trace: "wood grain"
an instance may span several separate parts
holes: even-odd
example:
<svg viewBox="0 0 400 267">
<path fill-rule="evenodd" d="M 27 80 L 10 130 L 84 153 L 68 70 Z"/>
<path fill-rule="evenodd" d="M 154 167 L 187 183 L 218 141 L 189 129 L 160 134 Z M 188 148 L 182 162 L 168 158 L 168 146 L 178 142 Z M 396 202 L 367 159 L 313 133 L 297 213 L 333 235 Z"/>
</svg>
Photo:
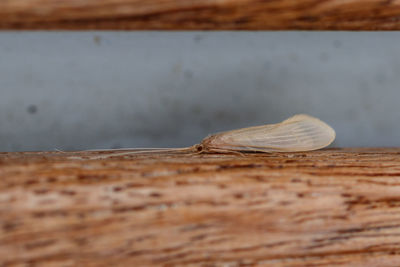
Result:
<svg viewBox="0 0 400 267">
<path fill-rule="evenodd" d="M 243 155 L 173 153 L 119 156 L 95 160 L 90 157 L 114 152 L 93 152 L 71 153 L 54 152 L 22 153 L 0 153 L 0 266 L 22 265 L 57 266 L 148 266 L 152 265 L 177 266 L 249 266 L 253 265 L 290 266 L 400 266 L 400 149 L 330 149 L 304 153 L 247 154 Z"/>
<path fill-rule="evenodd" d="M 70 0 L 66 1 L 54 0 L 0 0 L 0 29 L 77 29 L 164 30 L 400 30 L 400 0 L 268 0 L 139 0 Z"/>
</svg>

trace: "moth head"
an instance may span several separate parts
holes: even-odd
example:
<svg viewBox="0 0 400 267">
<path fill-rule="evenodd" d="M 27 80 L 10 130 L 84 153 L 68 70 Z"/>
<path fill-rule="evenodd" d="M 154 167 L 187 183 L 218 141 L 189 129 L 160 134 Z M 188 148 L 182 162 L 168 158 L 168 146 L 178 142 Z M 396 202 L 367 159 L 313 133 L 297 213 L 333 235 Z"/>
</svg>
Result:
<svg viewBox="0 0 400 267">
<path fill-rule="evenodd" d="M 200 152 L 204 151 L 204 146 L 201 142 L 201 144 L 198 144 L 194 146 L 196 152 Z"/>
</svg>

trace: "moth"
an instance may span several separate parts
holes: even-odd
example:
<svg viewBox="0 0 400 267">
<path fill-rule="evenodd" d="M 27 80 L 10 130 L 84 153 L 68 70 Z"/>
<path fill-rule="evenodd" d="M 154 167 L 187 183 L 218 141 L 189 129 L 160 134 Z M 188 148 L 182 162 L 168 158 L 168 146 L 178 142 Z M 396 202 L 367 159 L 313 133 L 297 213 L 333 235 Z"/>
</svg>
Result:
<svg viewBox="0 0 400 267">
<path fill-rule="evenodd" d="M 246 128 L 219 133 L 207 137 L 199 144 L 194 146 L 195 150 L 201 152 L 227 152 L 232 151 L 255 152 L 292 152 L 316 150 L 327 146 L 334 141 L 336 135 L 334 130 L 329 125 L 314 117 L 303 114 L 298 114 L 280 123 Z"/>
<path fill-rule="evenodd" d="M 326 147 L 334 141 L 336 134 L 333 128 L 317 118 L 303 114 L 298 114 L 279 123 L 246 128 L 217 133 L 209 136 L 204 139 L 198 144 L 184 148 L 164 148 L 160 149 L 156 148 L 152 149 L 150 148 L 138 149 L 119 153 L 95 156 L 90 158 L 105 158 L 132 154 L 177 151 L 199 153 L 226 153 L 249 152 L 293 152 L 317 150 Z"/>
</svg>

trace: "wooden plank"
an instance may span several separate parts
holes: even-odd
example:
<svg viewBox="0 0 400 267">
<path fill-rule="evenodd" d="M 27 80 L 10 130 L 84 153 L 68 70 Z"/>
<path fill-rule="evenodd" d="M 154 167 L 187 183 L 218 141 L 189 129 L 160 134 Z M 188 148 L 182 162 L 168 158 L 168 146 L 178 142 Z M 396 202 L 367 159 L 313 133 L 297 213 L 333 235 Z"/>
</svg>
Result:
<svg viewBox="0 0 400 267">
<path fill-rule="evenodd" d="M 94 156 L 114 152 L 92 152 L 70 153 L 55 152 L 31 153 L 0 153 L 0 265 L 21 265 L 68 266 L 72 265 L 89 266 L 205 265 L 209 264 L 229 266 L 260 264 L 278 266 L 346 265 L 351 266 L 400 266 L 400 149 L 329 149 L 314 152 L 298 153 L 247 154 L 243 155 L 173 153 L 119 156 L 103 159 L 89 159 Z"/>
<path fill-rule="evenodd" d="M 51 0 L 1 0 L 0 5 L 0 29 L 114 29 L 149 30 L 400 30 L 400 0 L 324 0 L 267 0 L 263 1 L 255 0 L 149 0 L 71 0 L 67 1 Z"/>
</svg>

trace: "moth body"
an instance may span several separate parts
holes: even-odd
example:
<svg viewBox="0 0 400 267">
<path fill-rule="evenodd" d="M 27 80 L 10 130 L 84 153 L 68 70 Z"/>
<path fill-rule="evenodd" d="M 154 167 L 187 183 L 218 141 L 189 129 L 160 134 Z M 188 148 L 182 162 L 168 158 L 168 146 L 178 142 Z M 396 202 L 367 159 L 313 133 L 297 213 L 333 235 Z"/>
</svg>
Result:
<svg viewBox="0 0 400 267">
<path fill-rule="evenodd" d="M 247 151 L 270 152 L 285 152 L 308 151 L 322 148 L 332 143 L 335 138 L 335 132 L 330 126 L 318 119 L 308 115 L 300 114 L 292 117 L 280 123 L 246 128 L 219 133 L 206 137 L 200 144 L 196 146 L 197 151 L 211 152 L 226 151 Z"/>
</svg>

